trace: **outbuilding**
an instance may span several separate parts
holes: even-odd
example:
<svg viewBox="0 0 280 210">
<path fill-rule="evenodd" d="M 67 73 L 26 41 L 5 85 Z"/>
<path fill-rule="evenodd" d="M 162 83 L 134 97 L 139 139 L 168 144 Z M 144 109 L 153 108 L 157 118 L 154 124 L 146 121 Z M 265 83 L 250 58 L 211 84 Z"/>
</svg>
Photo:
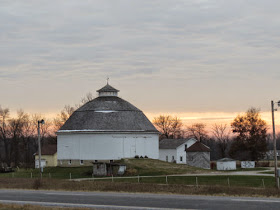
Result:
<svg viewBox="0 0 280 210">
<path fill-rule="evenodd" d="M 210 151 L 211 151 L 209 147 L 202 143 L 197 141 L 198 142 L 196 142 L 188 148 L 186 148 L 186 164 L 192 166 L 206 169 L 210 169 Z"/>
<path fill-rule="evenodd" d="M 142 111 L 118 96 L 118 90 L 108 84 L 96 92 L 98 92 L 99 96 L 76 110 L 59 130 L 57 134 L 58 166 L 69 166 L 92 165 L 92 162 L 109 162 L 114 160 L 118 160 L 123 158 L 146 157 L 154 159 L 158 159 L 159 155 L 159 133 Z"/>
<path fill-rule="evenodd" d="M 186 154 L 185 149 L 189 147 L 194 144 L 197 140 L 193 138 L 189 139 L 162 139 L 159 143 L 159 159 L 163 161 L 170 162 L 178 163 L 182 164 L 186 164 Z"/>
<path fill-rule="evenodd" d="M 56 167 L 57 165 L 57 145 L 55 144 L 47 144 L 49 145 L 44 145 L 41 150 L 41 165 L 43 168 L 46 167 Z M 38 153 L 39 152 L 35 153 L 35 168 L 39 168 L 39 157 Z"/>
<path fill-rule="evenodd" d="M 222 158 L 224 159 L 217 160 L 217 170 L 236 170 L 236 160 L 235 160 L 228 158 Z"/>
</svg>

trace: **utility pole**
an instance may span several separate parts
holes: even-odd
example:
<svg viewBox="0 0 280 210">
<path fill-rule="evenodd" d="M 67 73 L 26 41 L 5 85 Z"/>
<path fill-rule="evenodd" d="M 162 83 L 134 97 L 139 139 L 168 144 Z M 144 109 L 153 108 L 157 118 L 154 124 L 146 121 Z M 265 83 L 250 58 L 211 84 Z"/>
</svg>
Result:
<svg viewBox="0 0 280 210">
<path fill-rule="evenodd" d="M 42 172 L 43 172 L 41 164 L 41 146 L 40 131 L 40 124 L 44 124 L 44 120 L 43 119 L 40 121 L 38 121 L 38 148 L 39 162 L 40 177 L 41 179 L 42 177 Z"/>
<path fill-rule="evenodd" d="M 279 189 L 279 179 L 277 169 L 277 155 L 276 144 L 275 129 L 274 114 L 274 110 L 275 112 L 277 109 L 275 110 L 274 107 L 274 103 L 275 102 L 271 101 L 272 116 L 272 120 L 273 134 L 273 138 L 274 152 L 274 156 L 275 172 L 275 179 L 277 188 Z M 279 106 L 279 101 L 278 104 Z"/>
</svg>

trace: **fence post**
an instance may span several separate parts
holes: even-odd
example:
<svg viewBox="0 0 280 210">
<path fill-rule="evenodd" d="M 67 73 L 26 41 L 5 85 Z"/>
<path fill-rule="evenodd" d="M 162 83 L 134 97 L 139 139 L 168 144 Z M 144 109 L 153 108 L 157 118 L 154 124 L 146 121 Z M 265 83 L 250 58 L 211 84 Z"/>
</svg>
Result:
<svg viewBox="0 0 280 210">
<path fill-rule="evenodd" d="M 113 177 L 113 173 L 112 176 L 112 182 L 114 182 Z"/>
<path fill-rule="evenodd" d="M 228 187 L 230 187 L 230 183 L 229 176 L 227 180 L 228 184 Z"/>
<path fill-rule="evenodd" d="M 198 187 L 198 177 L 196 175 L 196 187 Z"/>
<path fill-rule="evenodd" d="M 49 178 L 51 178 L 51 173 L 49 173 Z"/>
<path fill-rule="evenodd" d="M 72 179 L 71 172 L 69 175 L 70 181 Z"/>
<path fill-rule="evenodd" d="M 166 175 L 166 184 L 168 184 L 168 179 Z"/>
<path fill-rule="evenodd" d="M 138 174 L 138 183 L 140 183 L 140 178 Z"/>
<path fill-rule="evenodd" d="M 264 179 L 262 179 L 263 188 L 265 188 L 265 186 Z"/>
<path fill-rule="evenodd" d="M 33 177 L 32 173 L 32 171 L 30 176 L 32 180 Z"/>
</svg>

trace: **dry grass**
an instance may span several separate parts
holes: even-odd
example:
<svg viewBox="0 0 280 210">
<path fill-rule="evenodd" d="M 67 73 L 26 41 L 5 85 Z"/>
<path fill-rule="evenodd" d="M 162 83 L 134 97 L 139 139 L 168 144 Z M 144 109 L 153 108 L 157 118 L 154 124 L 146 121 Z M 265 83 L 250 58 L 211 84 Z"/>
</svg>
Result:
<svg viewBox="0 0 280 210">
<path fill-rule="evenodd" d="M 260 188 L 240 187 L 206 186 L 200 186 L 198 187 L 179 184 L 167 185 L 163 184 L 141 183 L 122 183 L 118 182 L 114 183 L 106 182 L 94 182 L 90 181 L 76 182 L 72 182 L 65 180 L 47 179 L 43 179 L 38 189 L 47 190 L 57 190 L 80 191 L 101 191 L 108 192 L 106 191 L 121 192 L 129 192 L 133 193 L 137 192 L 142 193 L 170 193 L 177 194 L 200 195 L 218 195 L 241 196 L 251 196 L 280 197 L 280 193 L 277 189 L 273 188 Z M 9 179 L 5 178 L 0 178 L 0 188 L 34 189 L 34 183 L 36 180 L 20 178 Z"/>
<path fill-rule="evenodd" d="M 24 205 L 8 204 L 0 204 L 0 210 L 9 210 L 13 209 L 18 210 L 39 210 L 37 209 L 44 210 L 51 210 L 49 209 L 56 210 L 77 210 L 75 209 L 82 210 L 90 210 L 87 208 L 73 208 L 57 207 L 49 207 L 33 205 Z"/>
</svg>

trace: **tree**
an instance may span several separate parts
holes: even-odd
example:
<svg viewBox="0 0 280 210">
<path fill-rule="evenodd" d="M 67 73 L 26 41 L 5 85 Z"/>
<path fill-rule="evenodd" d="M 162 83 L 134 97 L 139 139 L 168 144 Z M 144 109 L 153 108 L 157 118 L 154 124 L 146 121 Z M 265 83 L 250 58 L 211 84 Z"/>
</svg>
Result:
<svg viewBox="0 0 280 210">
<path fill-rule="evenodd" d="M 207 136 L 206 125 L 203 123 L 197 123 L 193 124 L 191 126 L 187 126 L 186 131 L 186 135 L 189 137 L 194 138 L 201 142 L 202 140 L 207 138 Z"/>
<path fill-rule="evenodd" d="M 0 138 L 3 142 L 4 143 L 5 157 L 5 161 L 9 166 L 10 164 L 9 147 L 9 134 L 8 125 L 9 116 L 10 112 L 8 108 L 4 108 L 4 110 L 0 105 Z"/>
<path fill-rule="evenodd" d="M 181 130 L 183 123 L 182 125 L 182 121 L 177 117 L 173 117 L 169 115 L 160 115 L 159 117 L 155 117 L 153 121 L 153 123 L 160 132 L 161 134 L 161 138 L 176 138 L 180 136 L 181 136 L 182 128 Z"/>
<path fill-rule="evenodd" d="M 265 121 L 261 119 L 259 111 L 255 108 L 251 108 L 243 115 L 238 115 L 231 124 L 232 131 L 238 135 L 234 139 L 230 151 L 230 155 L 233 157 L 238 157 L 245 160 L 258 160 L 262 158 L 267 150 L 267 144 L 266 140 L 267 134 L 267 126 Z"/>
<path fill-rule="evenodd" d="M 55 131 L 59 130 L 60 128 L 68 119 L 73 113 L 75 110 L 75 108 L 69 105 L 65 105 L 64 109 L 60 112 L 60 115 L 59 113 L 55 119 L 54 117 L 54 127 Z"/>
<path fill-rule="evenodd" d="M 226 157 L 226 152 L 229 146 L 230 132 L 226 124 L 214 124 L 212 127 L 212 134 L 217 143 L 217 145 L 218 147 L 222 158 Z"/>
</svg>

